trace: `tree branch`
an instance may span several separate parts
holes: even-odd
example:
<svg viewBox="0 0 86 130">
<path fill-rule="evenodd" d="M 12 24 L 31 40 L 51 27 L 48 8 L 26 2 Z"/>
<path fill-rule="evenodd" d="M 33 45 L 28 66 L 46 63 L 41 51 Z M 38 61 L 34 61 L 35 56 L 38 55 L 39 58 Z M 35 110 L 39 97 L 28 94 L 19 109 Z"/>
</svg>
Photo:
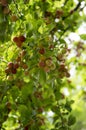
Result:
<svg viewBox="0 0 86 130">
<path fill-rule="evenodd" d="M 81 2 L 79 2 L 74 9 L 70 11 L 68 15 L 62 18 L 62 20 L 64 20 L 70 16 L 76 11 L 78 10 L 81 4 Z"/>
</svg>

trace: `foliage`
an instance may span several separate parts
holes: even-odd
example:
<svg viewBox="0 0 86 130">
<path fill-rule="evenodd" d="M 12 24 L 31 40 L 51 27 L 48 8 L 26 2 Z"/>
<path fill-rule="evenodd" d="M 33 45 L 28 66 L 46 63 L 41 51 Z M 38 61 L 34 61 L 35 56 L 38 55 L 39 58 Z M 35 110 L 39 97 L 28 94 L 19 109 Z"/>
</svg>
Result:
<svg viewBox="0 0 86 130">
<path fill-rule="evenodd" d="M 64 91 L 61 91 L 66 87 L 71 90 L 74 86 L 70 80 L 70 73 L 69 73 L 71 66 L 71 62 L 77 66 L 77 73 L 80 73 L 81 66 L 84 65 L 82 58 L 80 58 L 83 50 L 85 54 L 85 45 L 83 44 L 85 39 L 85 34 L 80 35 L 82 41 L 74 42 L 73 49 L 77 54 L 74 58 L 67 59 L 72 51 L 67 43 L 66 39 L 71 32 L 76 32 L 79 27 L 85 19 L 83 9 L 84 11 L 84 6 L 82 7 L 83 0 L 79 0 L 77 4 L 72 0 L 40 0 L 1 0 L 0 3 L 0 64 L 0 129 L 3 130 L 70 130 L 73 128 L 71 127 L 76 121 L 75 116 L 71 114 L 72 108 L 72 104 L 75 102 L 71 99 L 67 98 Z M 49 117 L 49 112 L 53 112 L 52 117 Z M 79 14 L 82 13 L 82 15 Z"/>
</svg>

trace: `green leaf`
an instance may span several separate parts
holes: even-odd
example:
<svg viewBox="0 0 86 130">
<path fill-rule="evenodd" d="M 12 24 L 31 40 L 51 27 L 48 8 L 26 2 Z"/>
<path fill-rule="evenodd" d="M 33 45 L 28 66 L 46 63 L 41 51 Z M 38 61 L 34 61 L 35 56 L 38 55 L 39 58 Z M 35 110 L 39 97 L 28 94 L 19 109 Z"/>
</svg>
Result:
<svg viewBox="0 0 86 130">
<path fill-rule="evenodd" d="M 76 120 L 75 116 L 71 115 L 68 117 L 68 125 L 70 126 L 74 124 L 75 124 Z"/>
<path fill-rule="evenodd" d="M 41 25 L 38 30 L 39 33 L 42 34 L 43 34 L 43 27 Z"/>
<path fill-rule="evenodd" d="M 28 83 L 25 87 L 22 88 L 22 95 L 23 95 L 27 96 L 33 92 L 34 86 L 33 88 L 33 83 L 32 82 Z"/>
<path fill-rule="evenodd" d="M 82 34 L 80 35 L 81 39 L 86 40 L 86 34 Z"/>
<path fill-rule="evenodd" d="M 46 82 L 46 74 L 43 69 L 40 69 L 39 72 L 39 81 L 42 85 L 43 84 Z"/>
<path fill-rule="evenodd" d="M 18 109 L 20 116 L 21 121 L 25 126 L 28 122 L 28 121 L 31 117 L 31 110 L 30 112 L 26 105 L 20 105 Z"/>
</svg>

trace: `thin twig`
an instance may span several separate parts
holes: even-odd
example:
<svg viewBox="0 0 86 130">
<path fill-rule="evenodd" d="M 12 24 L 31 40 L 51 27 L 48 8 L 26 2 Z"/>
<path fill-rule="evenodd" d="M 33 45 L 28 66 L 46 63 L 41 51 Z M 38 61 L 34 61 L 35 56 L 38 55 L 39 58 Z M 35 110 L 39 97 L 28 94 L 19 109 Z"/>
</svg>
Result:
<svg viewBox="0 0 86 130">
<path fill-rule="evenodd" d="M 69 0 L 65 0 L 64 5 L 66 5 L 68 1 Z"/>
<path fill-rule="evenodd" d="M 64 30 L 57 41 L 59 41 L 65 33 L 69 28 L 71 26 L 69 26 L 65 29 Z"/>
<path fill-rule="evenodd" d="M 76 11 L 78 10 L 81 4 L 81 2 L 79 2 L 74 9 L 70 11 L 68 15 L 62 18 L 62 20 L 64 20 L 68 18 L 70 16 Z"/>
</svg>

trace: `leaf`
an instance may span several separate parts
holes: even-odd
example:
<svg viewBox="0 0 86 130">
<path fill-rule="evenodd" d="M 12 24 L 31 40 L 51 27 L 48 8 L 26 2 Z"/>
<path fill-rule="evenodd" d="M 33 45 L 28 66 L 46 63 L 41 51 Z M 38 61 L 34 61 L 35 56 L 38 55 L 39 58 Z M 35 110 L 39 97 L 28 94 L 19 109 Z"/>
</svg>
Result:
<svg viewBox="0 0 86 130">
<path fill-rule="evenodd" d="M 40 69 L 39 72 L 39 80 L 41 84 L 44 84 L 46 81 L 46 74 L 43 69 Z"/>
<path fill-rule="evenodd" d="M 81 39 L 86 40 L 86 34 L 82 34 L 80 35 Z"/>
<path fill-rule="evenodd" d="M 75 102 L 72 100 L 68 101 L 67 99 L 65 106 L 65 107 L 70 113 L 72 110 L 71 105 Z"/>
<path fill-rule="evenodd" d="M 38 30 L 39 33 L 42 34 L 43 34 L 43 27 L 41 25 Z"/>
<path fill-rule="evenodd" d="M 28 121 L 31 117 L 30 118 L 31 112 L 31 110 L 30 112 L 26 105 L 20 105 L 18 109 L 18 110 L 20 114 L 20 118 L 22 123 L 25 125 L 29 122 Z"/>
<path fill-rule="evenodd" d="M 26 97 L 30 94 L 32 93 L 34 88 L 33 87 L 33 83 L 31 82 L 29 83 L 24 87 L 22 89 L 22 94 L 25 98 Z"/>
<path fill-rule="evenodd" d="M 68 125 L 70 126 L 74 124 L 75 124 L 76 120 L 75 116 L 71 115 L 68 117 Z"/>
</svg>

